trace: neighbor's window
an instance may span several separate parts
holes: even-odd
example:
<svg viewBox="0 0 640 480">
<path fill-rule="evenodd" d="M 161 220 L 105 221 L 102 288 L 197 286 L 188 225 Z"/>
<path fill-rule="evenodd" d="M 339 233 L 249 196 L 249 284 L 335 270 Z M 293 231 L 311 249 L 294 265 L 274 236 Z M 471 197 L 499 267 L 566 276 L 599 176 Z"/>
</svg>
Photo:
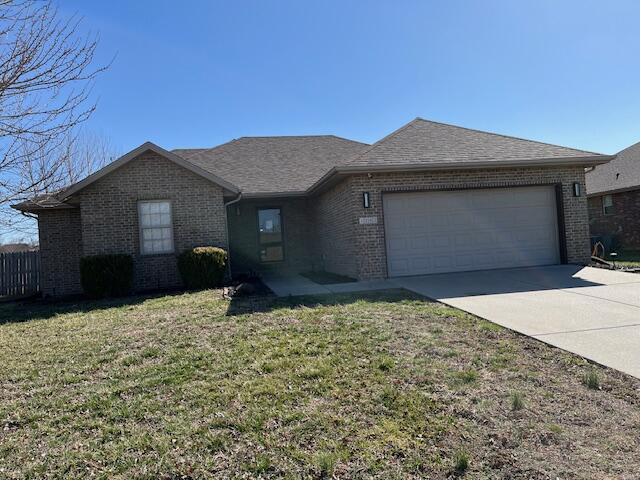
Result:
<svg viewBox="0 0 640 480">
<path fill-rule="evenodd" d="M 258 210 L 259 256 L 261 262 L 275 262 L 284 260 L 283 238 L 282 231 L 281 212 L 280 208 L 266 208 Z"/>
<path fill-rule="evenodd" d="M 602 198 L 603 213 L 606 215 L 614 213 L 612 195 L 604 195 Z"/>
<path fill-rule="evenodd" d="M 174 251 L 171 206 L 170 201 L 142 201 L 138 203 L 140 232 L 140 242 L 142 254 L 150 254 L 171 253 Z"/>
</svg>

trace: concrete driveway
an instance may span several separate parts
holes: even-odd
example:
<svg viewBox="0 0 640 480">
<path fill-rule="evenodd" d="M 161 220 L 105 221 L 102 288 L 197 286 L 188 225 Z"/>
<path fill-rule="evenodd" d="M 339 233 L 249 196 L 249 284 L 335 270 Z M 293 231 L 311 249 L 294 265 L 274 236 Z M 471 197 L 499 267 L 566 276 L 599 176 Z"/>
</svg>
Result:
<svg viewBox="0 0 640 480">
<path fill-rule="evenodd" d="M 501 325 L 634 376 L 640 378 L 640 275 L 585 267 L 560 265 L 556 266 L 395 278 L 393 282 L 404 288 L 484 318 Z"/>
</svg>

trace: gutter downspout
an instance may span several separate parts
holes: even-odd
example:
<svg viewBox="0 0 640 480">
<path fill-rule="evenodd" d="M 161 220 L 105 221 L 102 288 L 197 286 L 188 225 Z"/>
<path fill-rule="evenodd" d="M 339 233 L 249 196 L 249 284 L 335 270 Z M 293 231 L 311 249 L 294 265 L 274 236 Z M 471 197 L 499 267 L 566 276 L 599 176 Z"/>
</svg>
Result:
<svg viewBox="0 0 640 480">
<path fill-rule="evenodd" d="M 236 198 L 228 202 L 224 203 L 225 213 L 226 222 L 225 223 L 227 242 L 228 257 L 227 262 L 227 267 L 228 271 L 227 274 L 229 279 L 231 279 L 231 262 L 230 245 L 229 222 L 229 213 L 227 207 L 234 204 L 238 202 L 242 199 L 242 192 L 239 192 Z"/>
</svg>

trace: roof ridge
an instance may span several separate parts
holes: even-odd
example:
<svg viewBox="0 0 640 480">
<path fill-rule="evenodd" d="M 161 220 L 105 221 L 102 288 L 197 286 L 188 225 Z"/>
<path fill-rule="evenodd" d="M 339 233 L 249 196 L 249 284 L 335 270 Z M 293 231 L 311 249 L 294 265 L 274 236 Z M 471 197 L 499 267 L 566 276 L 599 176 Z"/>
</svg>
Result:
<svg viewBox="0 0 640 480">
<path fill-rule="evenodd" d="M 640 141 L 637 142 L 621 150 L 615 154 L 616 156 L 621 154 L 622 153 L 635 147 L 640 146 Z"/>
<path fill-rule="evenodd" d="M 345 141 L 362 145 L 370 145 L 366 143 L 333 134 L 326 134 L 321 135 L 291 135 L 269 136 L 243 136 L 212 147 L 187 147 L 175 148 L 171 150 L 173 152 L 180 151 L 188 154 L 189 157 L 194 155 L 211 151 L 238 141 L 242 139 L 252 138 L 309 138 L 330 137 Z"/>
<path fill-rule="evenodd" d="M 192 152 L 192 154 L 187 156 L 188 157 L 183 157 L 186 159 L 202 154 L 210 152 L 217 149 L 231 144 L 239 140 L 240 139 L 233 139 L 231 140 L 215 146 L 213 147 L 207 147 L 202 149 L 198 149 L 198 151 L 196 152 Z"/>
<path fill-rule="evenodd" d="M 330 134 L 317 134 L 319 135 L 311 134 L 306 135 L 247 135 L 238 138 L 303 138 L 322 137 L 335 136 Z"/>
<path fill-rule="evenodd" d="M 321 134 L 317 135 L 257 135 L 243 136 L 238 138 L 237 140 L 244 139 L 268 139 L 291 138 L 333 138 L 359 144 L 368 145 L 366 143 L 344 137 L 333 134 Z"/>
<path fill-rule="evenodd" d="M 421 117 L 418 117 L 413 121 L 418 120 L 434 124 L 480 133 L 496 136 L 504 138 L 518 140 L 546 145 L 554 147 L 559 147 L 564 148 L 578 152 L 582 152 L 597 155 L 602 155 L 601 153 L 565 146 L 542 141 L 529 139 L 512 135 L 503 134 L 489 131 L 471 128 L 453 124 L 425 119 Z"/>
<path fill-rule="evenodd" d="M 382 138 L 372 144 L 366 149 L 362 152 L 356 154 L 346 161 L 347 163 L 365 155 L 371 151 L 376 148 L 383 142 L 389 138 L 403 131 L 411 126 L 419 120 L 423 120 L 419 117 L 417 117 L 412 120 L 404 125 L 393 131 L 388 134 Z"/>
</svg>

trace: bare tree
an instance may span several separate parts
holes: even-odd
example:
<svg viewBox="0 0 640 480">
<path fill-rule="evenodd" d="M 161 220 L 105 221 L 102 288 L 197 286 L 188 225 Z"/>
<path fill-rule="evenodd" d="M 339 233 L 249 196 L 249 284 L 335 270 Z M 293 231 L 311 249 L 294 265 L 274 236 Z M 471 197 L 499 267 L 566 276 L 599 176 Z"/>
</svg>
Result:
<svg viewBox="0 0 640 480">
<path fill-rule="evenodd" d="M 119 153 L 108 138 L 84 130 L 80 130 L 64 137 L 60 149 L 61 154 L 56 174 L 56 181 L 50 184 L 48 192 L 53 193 L 80 180 L 98 170 L 118 157 Z M 35 240 L 37 231 L 37 226 L 33 216 L 28 214 L 21 214 L 10 208 L 8 203 L 0 206 L 0 242 Z"/>
<path fill-rule="evenodd" d="M 79 31 L 80 19 L 76 17 L 61 19 L 54 5 L 50 2 L 34 0 L 0 0 L 0 209 L 12 203 L 47 192 L 53 191 L 85 174 L 93 168 L 78 166 L 78 147 L 74 145 L 77 138 L 77 127 L 89 118 L 96 108 L 89 98 L 93 79 L 107 67 L 92 67 L 97 45 L 97 37 L 80 35 Z"/>
</svg>

